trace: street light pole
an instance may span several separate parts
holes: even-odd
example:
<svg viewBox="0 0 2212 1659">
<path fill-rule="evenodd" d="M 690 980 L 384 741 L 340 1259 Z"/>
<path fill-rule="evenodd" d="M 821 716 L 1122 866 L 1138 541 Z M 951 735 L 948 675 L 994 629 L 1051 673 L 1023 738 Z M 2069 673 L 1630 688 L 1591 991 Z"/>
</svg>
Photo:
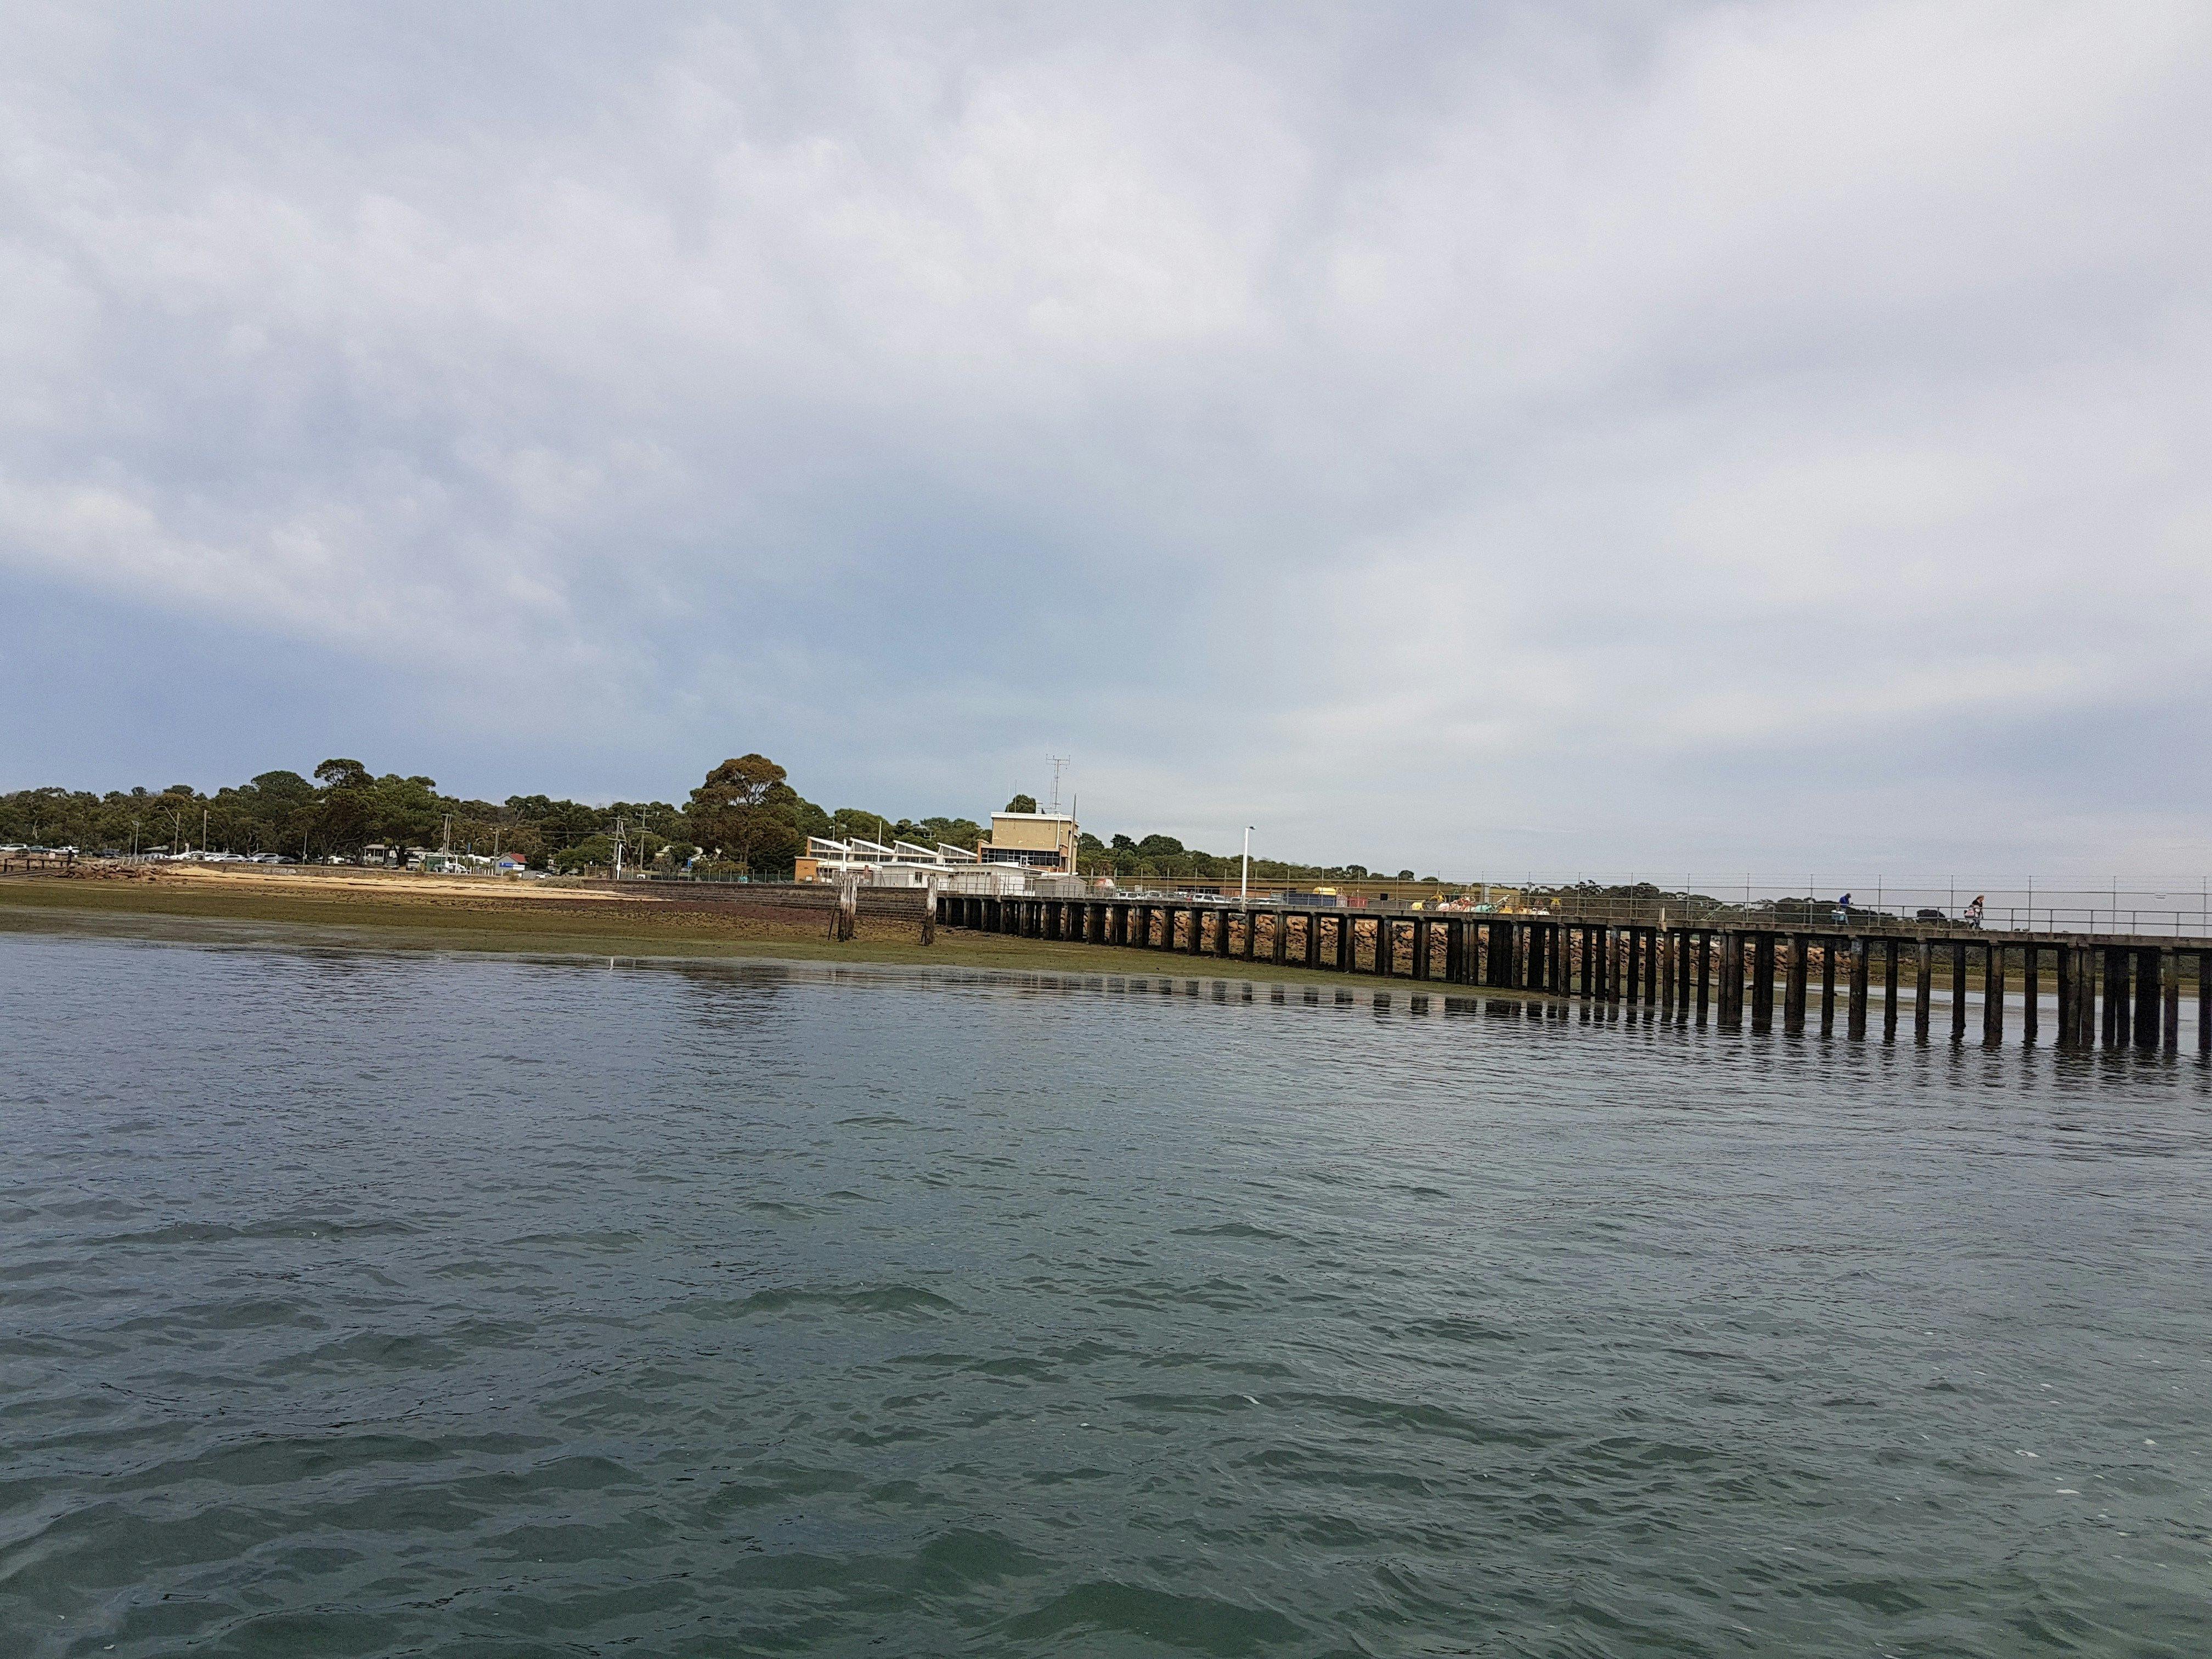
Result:
<svg viewBox="0 0 2212 1659">
<path fill-rule="evenodd" d="M 1249 851 L 1251 833 L 1254 827 L 1248 824 L 1245 828 L 1240 884 L 1240 903 L 1249 900 Z"/>
</svg>

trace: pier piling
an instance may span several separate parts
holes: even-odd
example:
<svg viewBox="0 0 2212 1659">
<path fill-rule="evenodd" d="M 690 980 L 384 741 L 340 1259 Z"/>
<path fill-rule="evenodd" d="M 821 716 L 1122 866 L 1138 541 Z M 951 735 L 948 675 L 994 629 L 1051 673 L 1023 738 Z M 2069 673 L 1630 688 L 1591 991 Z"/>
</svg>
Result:
<svg viewBox="0 0 2212 1659">
<path fill-rule="evenodd" d="M 1496 988 L 1582 1002 L 1596 1012 L 1667 1020 L 1732 1026 L 1771 1031 L 1779 969 L 1784 1036 L 1807 1035 L 1815 950 L 1819 951 L 1820 1035 L 1833 1038 L 1840 1013 L 1849 1039 L 1865 1040 L 1871 1011 L 1871 953 L 1881 952 L 1882 1037 L 1893 1042 L 1902 1018 L 1905 951 L 1912 951 L 1915 1038 L 1931 1039 L 1936 953 L 1946 957 L 1953 1041 L 1965 1041 L 1970 965 L 1981 969 L 1983 1042 L 2002 1044 L 2014 951 L 2019 953 L 2021 1043 L 2179 1053 L 2185 977 L 2195 974 L 2196 1050 L 2212 1058 L 2212 949 L 2203 938 L 2002 933 L 1935 927 L 1910 935 L 1887 918 L 1862 930 L 1817 934 L 1766 925 L 1676 927 L 1663 911 L 1656 922 L 1543 913 L 1512 915 L 1367 911 L 1217 901 L 1036 897 L 936 892 L 924 898 L 920 927 L 926 944 L 941 926 L 1043 940 L 1157 950 L 1230 959 Z M 2046 951 L 2054 988 L 2055 1029 L 2046 1040 L 2041 1016 Z M 842 907 L 833 907 L 832 934 L 851 926 Z"/>
<path fill-rule="evenodd" d="M 1763 1033 L 1771 1030 L 1774 1006 L 1775 975 L 1778 936 L 1767 931 L 1753 934 L 1753 991 L 1752 1024 L 1753 1031 Z"/>
<path fill-rule="evenodd" d="M 2136 1003 L 2135 1012 L 2136 1043 L 2140 1049 L 2153 1050 L 2160 1047 L 2161 957 L 2166 953 L 2154 948 L 2140 950 L 2136 953 Z"/>
<path fill-rule="evenodd" d="M 2161 986 L 2163 996 L 2163 1025 L 2161 1047 L 2166 1054 L 2178 1054 L 2180 992 L 2181 952 L 2178 951 L 2160 951 L 2161 961 Z"/>
</svg>

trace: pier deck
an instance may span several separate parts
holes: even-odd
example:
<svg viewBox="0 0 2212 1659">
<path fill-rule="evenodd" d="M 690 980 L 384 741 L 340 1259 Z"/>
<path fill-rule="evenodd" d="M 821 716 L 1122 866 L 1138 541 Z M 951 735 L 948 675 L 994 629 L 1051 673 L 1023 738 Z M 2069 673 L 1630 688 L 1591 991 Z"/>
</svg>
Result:
<svg viewBox="0 0 2212 1659">
<path fill-rule="evenodd" d="M 1778 1010 L 1785 1033 L 1801 1034 L 1815 1016 L 1821 1033 L 1865 1039 L 1879 1004 L 1881 1036 L 1894 1040 L 1908 1016 L 1916 1039 L 1932 1040 L 1938 980 L 1948 993 L 1948 1036 L 1967 1036 L 1970 987 L 1979 984 L 1981 1041 L 2000 1043 L 2015 1012 L 2022 1042 L 2042 1042 L 2045 973 L 2057 1000 L 2050 1040 L 2061 1048 L 2130 1048 L 2174 1052 L 2179 1048 L 2185 970 L 2193 970 L 2196 1048 L 2212 1055 L 2212 937 L 1984 929 L 1878 917 L 1835 927 L 1550 911 L 1516 914 L 1379 910 L 1144 896 L 1028 898 L 938 894 L 936 924 L 1034 938 L 1503 990 L 1646 1010 L 1703 1024 L 1771 1030 Z"/>
</svg>

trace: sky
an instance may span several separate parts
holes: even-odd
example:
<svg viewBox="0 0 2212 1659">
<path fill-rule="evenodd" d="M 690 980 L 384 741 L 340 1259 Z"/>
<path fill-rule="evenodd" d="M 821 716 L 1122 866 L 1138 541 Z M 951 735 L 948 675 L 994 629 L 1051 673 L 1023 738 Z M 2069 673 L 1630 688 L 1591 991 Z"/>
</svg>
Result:
<svg viewBox="0 0 2212 1659">
<path fill-rule="evenodd" d="M 0 787 L 216 785 L 342 755 L 470 795 L 678 799 L 725 756 L 765 751 L 823 805 L 980 817 L 1018 791 L 1048 796 L 1056 754 L 1085 825 L 1294 858 L 1461 874 L 1818 870 L 2198 878 L 2212 847 L 2212 10 L 2199 3 L 1539 4 L 10 7 L 0 85 Z"/>
</svg>

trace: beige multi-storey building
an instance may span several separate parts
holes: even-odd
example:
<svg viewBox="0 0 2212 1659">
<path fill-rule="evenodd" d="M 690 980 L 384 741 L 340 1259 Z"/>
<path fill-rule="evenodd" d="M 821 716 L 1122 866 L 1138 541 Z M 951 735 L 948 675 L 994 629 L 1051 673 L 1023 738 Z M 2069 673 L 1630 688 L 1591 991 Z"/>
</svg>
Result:
<svg viewBox="0 0 2212 1659">
<path fill-rule="evenodd" d="M 1050 813 L 1001 812 L 992 815 L 990 836 L 981 843 L 978 856 L 986 863 L 1018 866 L 1044 872 L 1074 874 L 1080 829 L 1072 816 Z"/>
</svg>

